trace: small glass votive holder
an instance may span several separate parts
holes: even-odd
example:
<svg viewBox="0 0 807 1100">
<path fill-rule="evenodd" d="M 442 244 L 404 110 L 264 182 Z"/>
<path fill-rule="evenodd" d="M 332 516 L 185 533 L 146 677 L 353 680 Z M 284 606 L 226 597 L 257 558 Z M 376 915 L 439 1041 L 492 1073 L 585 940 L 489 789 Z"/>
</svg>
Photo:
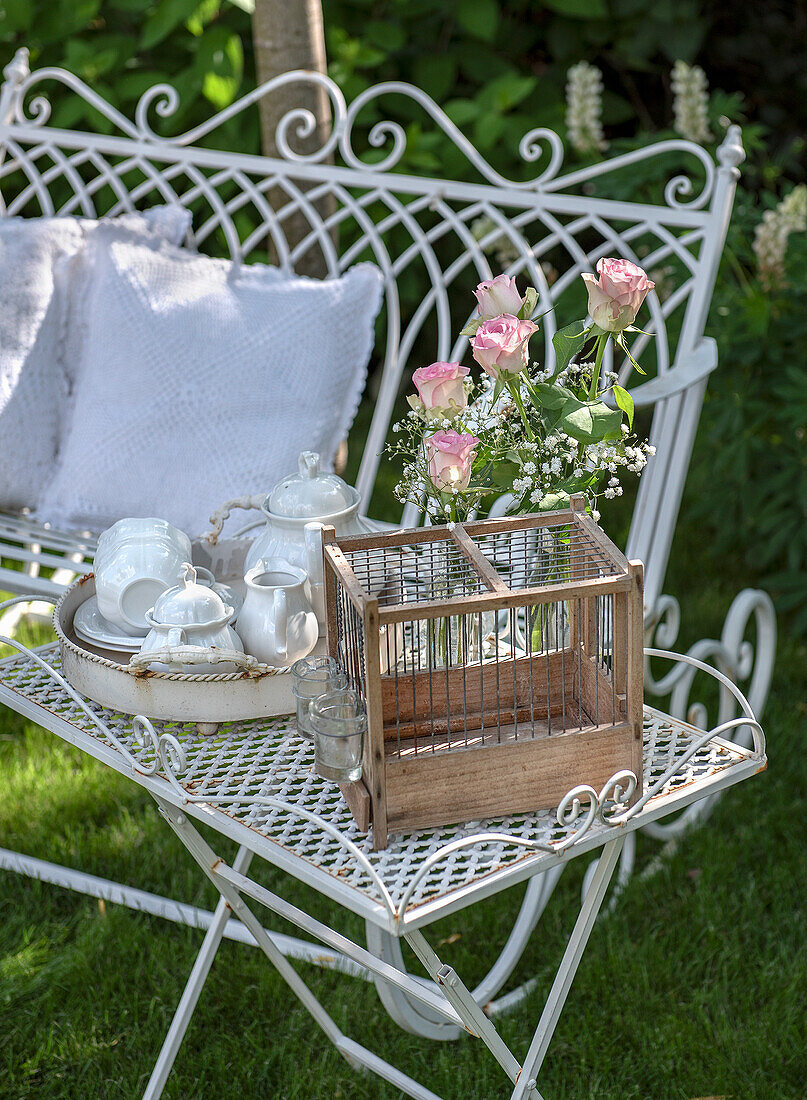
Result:
<svg viewBox="0 0 807 1100">
<path fill-rule="evenodd" d="M 367 718 L 361 698 L 354 690 L 341 689 L 324 694 L 311 704 L 310 714 L 314 735 L 316 772 L 324 778 L 344 782 L 352 782 L 361 778 L 363 740 L 367 725 Z"/>
<path fill-rule="evenodd" d="M 297 702 L 297 725 L 300 735 L 309 740 L 314 740 L 310 719 L 310 704 L 323 693 L 347 688 L 347 676 L 340 670 L 334 658 L 327 656 L 310 656 L 297 661 L 291 666 L 292 680 L 292 690 Z"/>
</svg>

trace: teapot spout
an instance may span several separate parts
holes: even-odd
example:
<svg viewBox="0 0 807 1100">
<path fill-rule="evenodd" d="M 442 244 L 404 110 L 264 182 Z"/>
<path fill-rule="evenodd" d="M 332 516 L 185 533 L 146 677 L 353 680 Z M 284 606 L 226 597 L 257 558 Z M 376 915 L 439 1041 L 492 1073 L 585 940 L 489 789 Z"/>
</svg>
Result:
<svg viewBox="0 0 807 1100">
<path fill-rule="evenodd" d="M 316 522 L 305 523 L 304 533 L 307 570 L 311 584 L 321 585 L 324 581 L 323 550 L 323 525 Z"/>
<path fill-rule="evenodd" d="M 305 542 L 307 571 L 309 576 L 308 588 L 312 606 L 317 618 L 320 636 L 325 636 L 326 618 L 324 581 L 323 538 L 323 526 L 315 521 L 305 524 L 304 534 Z"/>
</svg>

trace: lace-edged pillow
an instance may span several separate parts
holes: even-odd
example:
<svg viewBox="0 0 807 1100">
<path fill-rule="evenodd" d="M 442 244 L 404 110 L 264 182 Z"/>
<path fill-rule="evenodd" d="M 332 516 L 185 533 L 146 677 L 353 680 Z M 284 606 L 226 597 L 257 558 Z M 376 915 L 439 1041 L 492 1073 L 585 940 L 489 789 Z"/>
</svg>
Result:
<svg viewBox="0 0 807 1100">
<path fill-rule="evenodd" d="M 102 226 L 111 238 L 123 235 L 131 239 L 155 237 L 181 243 L 187 233 L 191 215 L 180 206 L 165 206 L 140 214 L 129 214 L 104 222 L 68 217 L 30 218 L 12 217 L 0 218 L 0 283 L 3 287 L 3 307 L 0 311 L 0 510 L 36 506 L 47 480 L 52 476 L 65 415 L 69 383 L 61 353 L 64 302 L 56 272 L 60 260 L 79 254 L 96 229 Z"/>
<path fill-rule="evenodd" d="M 207 529 L 209 516 L 225 499 L 247 493 L 268 492 L 282 476 L 295 470 L 301 450 L 318 450 L 327 469 L 355 416 L 366 375 L 382 288 L 381 272 L 371 264 L 359 264 L 340 278 L 323 281 L 292 276 L 263 265 L 239 265 L 170 247 L 118 240 L 111 233 L 96 233 L 82 261 L 81 317 L 72 316 L 71 325 L 81 325 L 71 414 L 56 471 L 43 499 L 39 517 L 70 526 L 102 527 L 122 516 L 162 516 L 194 535 Z"/>
</svg>

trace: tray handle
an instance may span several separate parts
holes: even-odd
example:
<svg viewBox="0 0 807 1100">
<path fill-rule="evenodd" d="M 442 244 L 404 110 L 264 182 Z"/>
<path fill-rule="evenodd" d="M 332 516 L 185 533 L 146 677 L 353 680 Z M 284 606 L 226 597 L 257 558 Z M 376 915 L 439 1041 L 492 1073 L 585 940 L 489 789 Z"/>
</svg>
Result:
<svg viewBox="0 0 807 1100">
<path fill-rule="evenodd" d="M 255 671 L 264 668 L 254 656 L 232 649 L 214 647 L 202 648 L 197 646 L 169 644 L 158 649 L 134 653 L 128 664 L 128 668 L 134 671 L 147 667 L 155 661 L 167 664 L 186 664 L 213 665 L 224 662 L 236 664 L 241 669 Z"/>
</svg>

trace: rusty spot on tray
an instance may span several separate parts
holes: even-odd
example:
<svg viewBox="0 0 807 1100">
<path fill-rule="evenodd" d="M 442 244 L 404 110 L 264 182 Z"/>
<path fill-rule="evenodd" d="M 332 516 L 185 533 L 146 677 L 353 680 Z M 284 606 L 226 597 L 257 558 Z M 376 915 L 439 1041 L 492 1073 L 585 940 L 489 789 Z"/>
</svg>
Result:
<svg viewBox="0 0 807 1100">
<path fill-rule="evenodd" d="M 265 671 L 259 668 L 246 668 L 239 674 L 239 678 L 257 680 L 268 674 Z"/>
<path fill-rule="evenodd" d="M 146 665 L 145 667 L 136 667 L 132 672 L 135 678 L 140 679 L 146 679 L 152 677 L 157 673 Z"/>
<path fill-rule="evenodd" d="M 81 577 L 78 582 L 78 586 L 80 587 L 88 583 L 89 581 L 94 580 L 94 574 L 95 573 L 91 572 Z"/>
</svg>

